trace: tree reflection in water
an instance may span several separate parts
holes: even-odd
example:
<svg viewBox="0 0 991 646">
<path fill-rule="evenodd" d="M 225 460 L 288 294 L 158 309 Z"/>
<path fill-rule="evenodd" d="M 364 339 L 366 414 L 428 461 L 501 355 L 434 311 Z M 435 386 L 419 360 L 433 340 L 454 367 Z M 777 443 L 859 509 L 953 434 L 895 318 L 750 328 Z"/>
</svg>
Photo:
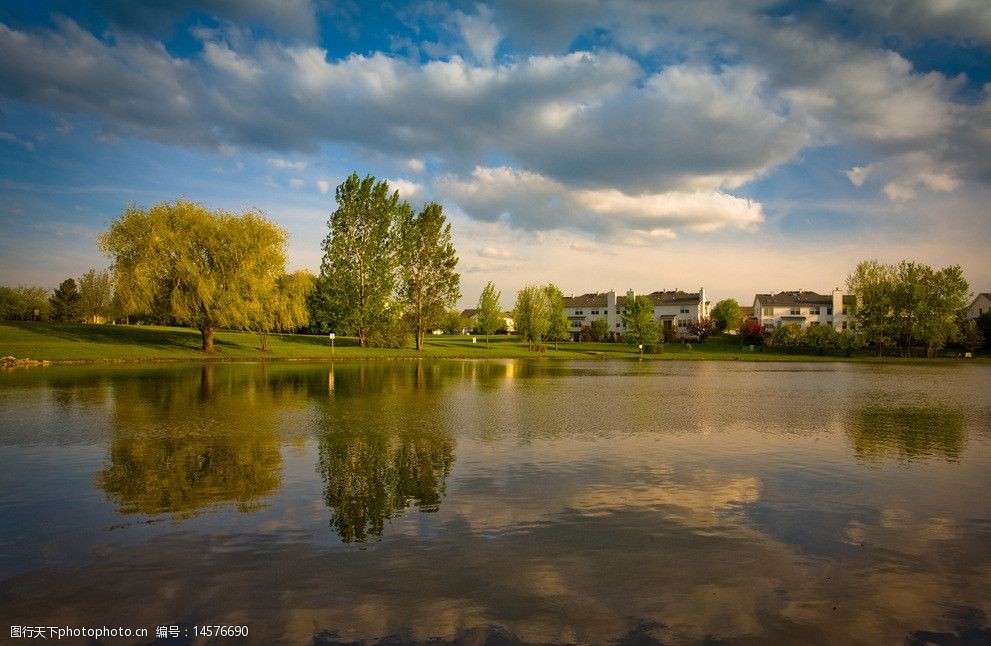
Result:
<svg viewBox="0 0 991 646">
<path fill-rule="evenodd" d="M 871 404 L 853 410 L 847 433 L 857 458 L 866 461 L 877 461 L 893 457 L 901 460 L 910 461 L 937 456 L 949 461 L 957 461 L 964 448 L 967 432 L 965 418 L 962 412 L 937 405 L 912 407 Z"/>
<path fill-rule="evenodd" d="M 423 512 L 438 511 L 454 459 L 454 440 L 446 431 L 439 412 L 438 399 L 444 391 L 438 385 L 450 379 L 459 378 L 460 365 L 425 365 L 419 363 L 408 371 L 364 365 L 332 369 L 330 381 L 337 398 L 325 418 L 326 427 L 319 437 L 319 471 L 325 485 L 325 500 L 332 513 L 330 523 L 344 543 L 363 542 L 370 537 L 383 535 L 385 522 L 413 505 Z"/>
<path fill-rule="evenodd" d="M 278 410 L 287 405 L 284 389 L 277 398 L 268 383 L 264 365 L 257 371 L 223 369 L 218 377 L 216 365 L 206 364 L 198 376 L 190 370 L 167 374 L 166 379 L 138 379 L 115 384 L 112 420 L 114 429 L 109 452 L 109 464 L 95 475 L 96 483 L 119 508 L 121 513 L 172 514 L 174 519 L 190 518 L 213 504 L 232 503 L 242 512 L 259 507 L 262 499 L 280 489 L 282 461 L 277 421 Z"/>
</svg>

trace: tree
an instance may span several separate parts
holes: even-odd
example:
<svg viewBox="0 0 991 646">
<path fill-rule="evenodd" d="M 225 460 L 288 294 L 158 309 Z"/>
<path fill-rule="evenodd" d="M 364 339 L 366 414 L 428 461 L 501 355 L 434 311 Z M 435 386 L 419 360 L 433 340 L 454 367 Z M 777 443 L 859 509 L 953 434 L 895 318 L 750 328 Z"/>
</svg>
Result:
<svg viewBox="0 0 991 646">
<path fill-rule="evenodd" d="M 79 285 L 81 312 L 86 321 L 96 323 L 99 317 L 105 317 L 110 313 L 113 295 L 112 290 L 112 282 L 110 272 L 106 271 L 98 272 L 94 269 L 90 269 L 80 278 Z"/>
<path fill-rule="evenodd" d="M 973 319 L 965 319 L 960 324 L 960 332 L 959 337 L 961 347 L 967 352 L 973 352 L 985 345 L 986 339 L 979 327 L 977 322 Z"/>
<path fill-rule="evenodd" d="M 720 332 L 727 330 L 735 330 L 739 328 L 743 321 L 743 314 L 742 309 L 739 304 L 735 299 L 725 299 L 720 301 L 713 307 L 712 314 L 712 319 L 716 329 Z"/>
<path fill-rule="evenodd" d="M 977 317 L 976 322 L 977 329 L 984 339 L 984 347 L 991 345 L 991 311 L 984 313 Z"/>
<path fill-rule="evenodd" d="M 812 325 L 804 332 L 804 343 L 816 351 L 821 355 L 827 350 L 837 347 L 839 342 L 838 337 L 840 333 L 831 325 Z"/>
<path fill-rule="evenodd" d="M 592 342 L 600 342 L 605 340 L 609 330 L 608 323 L 606 319 L 603 318 L 593 319 L 590 325 L 590 334 Z"/>
<path fill-rule="evenodd" d="M 458 261 L 451 239 L 451 225 L 447 223 L 440 204 L 429 203 L 415 217 L 410 209 L 401 209 L 398 224 L 398 234 L 400 251 L 399 266 L 400 270 L 399 299 L 404 303 L 406 316 L 414 331 L 417 350 L 422 351 L 425 332 L 439 323 L 447 308 L 453 305 L 460 296 L 460 275 L 455 271 Z"/>
<path fill-rule="evenodd" d="M 112 271 L 122 307 L 126 313 L 150 312 L 158 306 L 166 307 L 170 318 L 181 324 L 195 326 L 201 333 L 203 351 L 214 353 L 214 334 L 219 327 L 251 329 L 252 315 L 258 305 L 257 295 L 269 292 L 278 277 L 284 273 L 286 232 L 270 222 L 257 210 L 238 215 L 220 210 L 211 211 L 199 204 L 180 198 L 173 202 L 162 202 L 145 211 L 131 204 L 99 240 L 100 246 L 113 260 Z"/>
<path fill-rule="evenodd" d="M 477 329 L 485 336 L 487 349 L 489 342 L 489 336 L 499 330 L 505 323 L 500 304 L 501 292 L 497 290 L 492 282 L 488 282 L 481 292 L 478 303 L 478 309 L 475 317 Z"/>
<path fill-rule="evenodd" d="M 636 296 L 632 291 L 628 291 L 625 302 L 625 312 L 622 316 L 622 321 L 624 325 L 624 340 L 629 344 L 635 346 L 643 345 L 645 349 L 651 350 L 661 338 L 662 333 L 660 327 L 654 319 L 654 303 L 648 296 L 642 295 Z"/>
<path fill-rule="evenodd" d="M 928 267 L 923 271 L 922 296 L 917 305 L 917 334 L 926 347 L 927 357 L 932 358 L 947 342 L 959 339 L 961 330 L 958 322 L 963 316 L 968 303 L 969 287 L 959 266 L 951 266 L 935 271 Z"/>
<path fill-rule="evenodd" d="M 45 319 L 49 317 L 51 305 L 49 290 L 39 287 L 32 287 L 18 286 L 13 288 L 0 286 L 0 318 L 7 320 L 24 320 Z"/>
<path fill-rule="evenodd" d="M 545 289 L 537 286 L 529 285 L 519 291 L 513 313 L 517 331 L 523 339 L 527 341 L 529 350 L 541 349 L 541 340 L 546 336 L 550 323 L 550 317 L 549 304 Z"/>
<path fill-rule="evenodd" d="M 792 351 L 800 346 L 804 343 L 804 332 L 800 325 L 794 323 L 790 323 L 777 328 L 773 333 L 771 338 L 774 345 L 786 348 L 790 351 Z"/>
<path fill-rule="evenodd" d="M 51 306 L 51 316 L 53 320 L 61 322 L 79 322 L 82 318 L 82 310 L 80 300 L 80 296 L 76 282 L 73 278 L 68 278 L 61 283 L 59 287 L 55 290 L 50 300 Z"/>
<path fill-rule="evenodd" d="M 863 261 L 857 265 L 853 273 L 848 276 L 846 281 L 848 290 L 856 295 L 857 303 L 855 310 L 858 327 L 868 344 L 874 346 L 880 356 L 884 347 L 895 339 L 897 335 L 896 324 L 893 315 L 896 278 L 894 267 L 874 261 Z"/>
<path fill-rule="evenodd" d="M 561 291 L 553 284 L 549 284 L 543 288 L 548 302 L 548 326 L 546 335 L 548 340 L 555 342 L 555 350 L 558 350 L 558 342 L 569 340 L 570 322 L 564 311 L 564 297 Z"/>
<path fill-rule="evenodd" d="M 745 342 L 752 345 L 761 345 L 763 342 L 763 330 L 759 320 L 752 318 L 747 318 L 741 325 L 739 332 L 740 335 Z"/>
<path fill-rule="evenodd" d="M 273 331 L 280 332 L 295 332 L 309 323 L 309 310 L 307 306 L 308 297 L 315 288 L 315 278 L 309 271 L 299 271 L 280 276 L 270 285 L 268 291 L 256 293 L 257 299 L 252 308 L 250 329 L 259 336 L 260 351 L 268 351 L 268 335 Z"/>
<path fill-rule="evenodd" d="M 360 347 L 367 347 L 374 330 L 388 327 L 393 316 L 391 299 L 396 281 L 397 250 L 395 226 L 400 217 L 410 217 L 409 206 L 400 202 L 398 192 L 390 193 L 388 183 L 368 175 L 362 180 L 353 172 L 336 190 L 337 207 L 328 223 L 330 230 L 322 245 L 324 253 L 318 285 L 318 310 L 338 333 L 357 335 Z"/>
<path fill-rule="evenodd" d="M 700 343 L 704 342 L 712 333 L 714 326 L 711 318 L 702 316 L 698 319 L 691 322 L 688 327 L 689 333 L 697 337 L 698 337 Z"/>
</svg>

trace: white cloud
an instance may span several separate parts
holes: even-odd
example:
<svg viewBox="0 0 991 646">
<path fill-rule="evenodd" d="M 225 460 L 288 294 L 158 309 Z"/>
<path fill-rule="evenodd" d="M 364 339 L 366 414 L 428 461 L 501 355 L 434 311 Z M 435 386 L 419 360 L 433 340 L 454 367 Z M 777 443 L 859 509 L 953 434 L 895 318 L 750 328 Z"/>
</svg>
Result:
<svg viewBox="0 0 991 646">
<path fill-rule="evenodd" d="M 411 158 L 405 161 L 405 165 L 408 169 L 414 172 L 420 173 L 424 172 L 426 168 L 425 161 L 420 158 Z"/>
<path fill-rule="evenodd" d="M 411 200 L 416 199 L 421 196 L 424 187 L 420 184 L 406 179 L 398 178 L 387 180 L 390 190 L 398 191 L 401 199 L 406 200 Z"/>
<path fill-rule="evenodd" d="M 305 180 L 298 178 L 289 178 L 289 185 L 294 188 L 302 188 L 305 184 Z"/>
<path fill-rule="evenodd" d="M 330 182 L 323 180 L 318 180 L 316 183 L 317 188 L 321 194 L 326 194 L 330 190 L 331 186 Z"/>
<path fill-rule="evenodd" d="M 518 257 L 516 253 L 508 249 L 486 246 L 477 250 L 477 255 L 483 258 L 502 260 L 516 259 Z"/>
<path fill-rule="evenodd" d="M 303 170 L 307 165 L 307 161 L 291 161 L 279 158 L 270 158 L 266 161 L 273 167 L 282 170 Z"/>
<path fill-rule="evenodd" d="M 644 241 L 675 237 L 677 229 L 706 232 L 728 227 L 751 230 L 765 220 L 760 203 L 711 190 L 705 191 L 628 194 L 616 189 L 582 189 L 570 187 L 533 172 L 505 167 L 476 167 L 468 180 L 447 175 L 438 182 L 441 193 L 453 200 L 470 216 L 484 221 L 501 220 L 511 226 L 527 230 L 579 230 L 606 236 L 622 236 L 638 231 Z"/>
<path fill-rule="evenodd" d="M 252 82 L 260 75 L 260 69 L 231 50 L 223 43 L 206 42 L 203 44 L 204 50 L 204 59 L 217 69 L 235 75 L 241 82 Z"/>
<path fill-rule="evenodd" d="M 485 5 L 477 4 L 477 15 L 469 15 L 459 11 L 455 13 L 454 19 L 459 27 L 462 37 L 475 59 L 480 62 L 490 64 L 494 58 L 495 51 L 501 39 L 499 28 L 492 21 L 492 10 Z"/>
</svg>

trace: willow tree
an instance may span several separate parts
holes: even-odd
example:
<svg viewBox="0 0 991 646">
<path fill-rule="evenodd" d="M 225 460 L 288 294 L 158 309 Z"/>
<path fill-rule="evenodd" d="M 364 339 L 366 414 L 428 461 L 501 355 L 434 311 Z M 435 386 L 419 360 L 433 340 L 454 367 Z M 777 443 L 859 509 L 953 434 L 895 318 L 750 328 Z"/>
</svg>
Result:
<svg viewBox="0 0 991 646">
<path fill-rule="evenodd" d="M 259 336 L 260 350 L 267 351 L 269 334 L 273 332 L 293 332 L 309 324 L 309 309 L 306 303 L 315 286 L 315 278 L 309 271 L 299 271 L 279 276 L 267 292 L 259 291 L 252 309 L 250 329 Z"/>
<path fill-rule="evenodd" d="M 146 210 L 130 205 L 99 240 L 101 249 L 111 257 L 114 279 L 123 309 L 128 313 L 147 312 L 164 303 L 172 320 L 195 327 L 201 332 L 203 351 L 214 352 L 214 333 L 221 327 L 249 329 L 259 306 L 257 294 L 272 291 L 278 277 L 284 273 L 286 232 L 264 218 L 259 211 L 251 211 L 238 215 L 220 210 L 212 211 L 197 203 L 180 198 L 173 202 L 163 202 Z"/>
<path fill-rule="evenodd" d="M 400 202 L 398 192 L 390 192 L 388 183 L 368 175 L 362 180 L 353 172 L 336 190 L 337 207 L 328 223 L 330 232 L 323 242 L 324 255 L 318 284 L 320 307 L 338 328 L 335 332 L 356 335 L 361 347 L 367 346 L 374 333 L 388 325 L 392 315 L 392 297 L 396 281 L 397 246 L 396 241 L 396 223 L 402 211 L 409 209 L 408 204 Z"/>
<path fill-rule="evenodd" d="M 417 351 L 423 349 L 425 332 L 439 324 L 446 311 L 460 296 L 460 275 L 456 272 L 457 258 L 451 239 L 451 225 L 447 223 L 440 204 L 429 203 L 415 216 L 409 208 L 401 210 L 397 228 L 399 251 L 399 284 L 398 295 L 407 319 L 414 331 Z"/>
</svg>

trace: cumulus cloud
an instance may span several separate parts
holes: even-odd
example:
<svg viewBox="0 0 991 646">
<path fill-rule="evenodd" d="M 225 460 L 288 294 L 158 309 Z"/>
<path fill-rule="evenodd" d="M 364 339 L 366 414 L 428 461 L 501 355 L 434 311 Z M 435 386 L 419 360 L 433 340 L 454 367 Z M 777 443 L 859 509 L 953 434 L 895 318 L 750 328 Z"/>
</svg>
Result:
<svg viewBox="0 0 991 646">
<path fill-rule="evenodd" d="M 570 187 L 533 172 L 505 167 L 476 167 L 469 178 L 448 176 L 441 179 L 438 186 L 441 193 L 453 201 L 471 217 L 485 221 L 501 221 L 513 227 L 531 231 L 562 230 L 578 230 L 608 238 L 637 233 L 643 241 L 674 238 L 677 229 L 711 231 L 726 227 L 750 230 L 765 220 L 760 203 L 712 190 L 630 194 L 614 189 L 583 189 Z"/>
<path fill-rule="evenodd" d="M 961 187 L 962 182 L 956 174 L 954 168 L 944 165 L 931 154 L 915 152 L 889 158 L 880 162 L 875 162 L 863 167 L 855 167 L 845 172 L 854 185 L 861 187 L 871 178 L 884 182 L 883 192 L 890 201 L 903 202 L 916 198 L 920 189 L 941 193 L 952 193 Z"/>
<path fill-rule="evenodd" d="M 455 20 L 460 30 L 461 36 L 472 53 L 475 59 L 483 63 L 491 63 L 494 58 L 495 51 L 501 38 L 500 30 L 492 21 L 492 11 L 489 7 L 480 4 L 476 6 L 477 14 L 471 15 L 459 11 L 455 13 Z"/>
<path fill-rule="evenodd" d="M 317 188 L 321 194 L 326 194 L 330 190 L 331 186 L 330 182 L 323 180 L 318 180 L 316 183 Z"/>
<path fill-rule="evenodd" d="M 406 200 L 416 199 L 421 196 L 424 187 L 420 184 L 406 179 L 399 178 L 387 180 L 391 190 L 398 191 L 401 199 Z"/>
</svg>

